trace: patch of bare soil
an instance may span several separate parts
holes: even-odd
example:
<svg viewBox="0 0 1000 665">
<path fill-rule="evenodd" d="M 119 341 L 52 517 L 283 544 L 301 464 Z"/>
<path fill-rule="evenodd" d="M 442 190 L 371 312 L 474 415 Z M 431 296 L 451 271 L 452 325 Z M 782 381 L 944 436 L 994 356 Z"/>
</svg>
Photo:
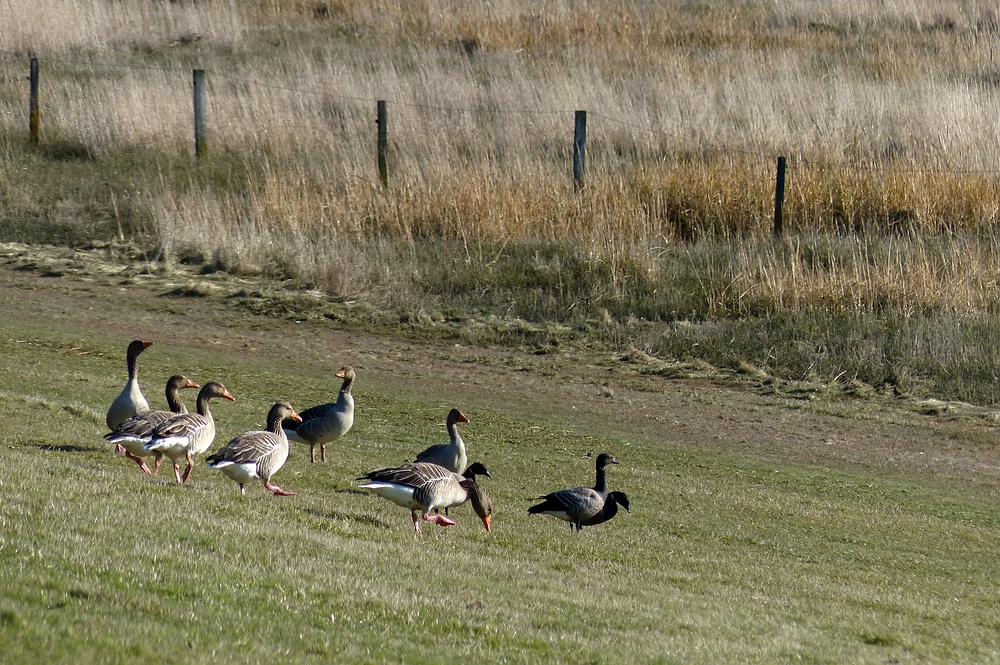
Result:
<svg viewBox="0 0 1000 665">
<path fill-rule="evenodd" d="M 479 348 L 406 328 L 373 330 L 320 317 L 306 320 L 256 314 L 241 304 L 241 293 L 281 289 L 280 285 L 179 266 L 167 272 L 105 248 L 84 251 L 0 245 L 0 310 L 3 316 L 42 322 L 58 319 L 66 326 L 97 330 L 122 339 L 143 337 L 255 355 L 273 366 L 302 359 L 333 368 L 349 362 L 364 372 L 365 382 L 384 391 L 433 391 L 443 399 L 481 404 L 603 434 L 613 433 L 627 441 L 663 442 L 692 449 L 724 450 L 761 460 L 784 460 L 831 468 L 862 469 L 889 474 L 946 476 L 956 482 L 995 487 L 1000 483 L 1000 451 L 996 445 L 997 415 L 992 409 L 887 396 L 850 397 L 822 386 L 783 385 L 766 377 L 726 374 L 707 367 L 665 362 L 634 352 L 625 355 L 584 348 L 563 349 L 543 354 L 509 348 Z"/>
</svg>

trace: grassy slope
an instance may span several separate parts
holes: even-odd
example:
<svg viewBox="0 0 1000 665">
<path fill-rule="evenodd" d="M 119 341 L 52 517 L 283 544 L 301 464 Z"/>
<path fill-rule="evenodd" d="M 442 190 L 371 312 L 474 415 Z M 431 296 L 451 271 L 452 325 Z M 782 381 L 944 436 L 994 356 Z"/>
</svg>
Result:
<svg viewBox="0 0 1000 665">
<path fill-rule="evenodd" d="M 430 441 L 443 439 L 444 389 L 404 390 L 391 374 L 361 373 L 358 384 L 359 422 L 328 465 L 310 465 L 300 447 L 276 479 L 299 496 L 277 500 L 255 486 L 241 499 L 234 484 L 199 465 L 189 486 L 177 487 L 167 475 L 150 479 L 102 444 L 103 412 L 123 380 L 125 335 L 112 324 L 109 330 L 29 316 L 6 322 L 0 346 L 5 416 L 0 422 L 0 638 L 7 662 L 258 662 L 279 658 L 300 662 L 446 662 L 458 657 L 505 662 L 856 662 L 986 662 L 1000 657 L 1000 633 L 995 586 L 1000 529 L 996 494 L 969 483 L 816 466 L 736 455 L 708 442 L 695 448 L 677 442 L 669 429 L 647 437 L 615 436 L 615 422 L 600 428 L 551 414 L 544 395 L 527 408 L 522 401 L 471 397 L 466 439 L 496 473 L 489 485 L 497 506 L 494 534 L 483 533 L 467 507 L 458 512 L 459 525 L 414 538 L 405 511 L 352 490 L 356 473 L 405 458 Z M 215 407 L 222 438 L 260 425 L 269 401 L 285 397 L 302 408 L 330 396 L 329 374 L 317 366 L 282 365 L 240 347 L 238 326 L 216 343 L 160 341 L 140 359 L 146 395 L 161 404 L 159 383 L 180 364 L 199 381 L 223 379 L 240 401 Z M 612 451 L 624 462 L 611 470 L 611 485 L 629 492 L 635 512 L 577 537 L 562 523 L 524 513 L 531 496 L 593 479 L 591 452 Z M 164 336 L 178 320 L 166 307 L 152 316 L 163 321 Z M 715 417 L 706 400 L 704 418 Z"/>
</svg>

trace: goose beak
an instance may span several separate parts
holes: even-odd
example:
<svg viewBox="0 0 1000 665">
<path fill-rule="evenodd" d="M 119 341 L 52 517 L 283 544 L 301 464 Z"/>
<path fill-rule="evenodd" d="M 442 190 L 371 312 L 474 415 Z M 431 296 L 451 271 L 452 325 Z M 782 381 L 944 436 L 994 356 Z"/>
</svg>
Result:
<svg viewBox="0 0 1000 665">
<path fill-rule="evenodd" d="M 487 515 L 482 518 L 482 520 L 484 525 L 487 532 L 491 532 L 491 515 Z"/>
</svg>

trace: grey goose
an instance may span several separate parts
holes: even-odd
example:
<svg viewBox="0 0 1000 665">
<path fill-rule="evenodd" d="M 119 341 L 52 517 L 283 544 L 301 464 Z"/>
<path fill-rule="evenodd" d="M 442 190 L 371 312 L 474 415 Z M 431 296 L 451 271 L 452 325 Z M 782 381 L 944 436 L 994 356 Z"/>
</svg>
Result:
<svg viewBox="0 0 1000 665">
<path fill-rule="evenodd" d="M 443 526 L 454 525 L 454 521 L 444 515 L 430 513 L 436 509 L 455 507 L 469 501 L 489 533 L 491 529 L 492 503 L 490 497 L 476 481 L 450 471 L 436 464 L 418 462 L 395 467 L 378 469 L 358 478 L 368 481 L 358 486 L 403 507 L 410 509 L 415 532 L 421 534 L 420 519 Z M 419 520 L 417 510 L 421 513 Z"/>
<path fill-rule="evenodd" d="M 336 376 L 343 379 L 337 401 L 312 407 L 300 413 L 301 423 L 286 419 L 283 425 L 288 440 L 310 445 L 310 460 L 315 463 L 315 447 L 319 444 L 321 451 L 321 461 L 326 462 L 326 444 L 337 440 L 350 430 L 354 421 L 354 401 L 351 389 L 356 377 L 355 370 L 350 366 L 345 366 L 337 372 Z"/>
<path fill-rule="evenodd" d="M 156 451 L 146 451 L 143 446 L 150 441 L 154 428 L 169 419 L 175 414 L 184 414 L 188 411 L 180 396 L 180 390 L 201 387 L 197 383 L 182 375 L 173 375 L 168 379 L 165 390 L 168 410 L 147 410 L 125 420 L 104 437 L 107 442 L 116 444 L 116 450 L 136 462 L 147 475 L 159 472 L 163 454 Z M 154 472 L 150 471 L 142 457 L 155 455 Z"/>
<path fill-rule="evenodd" d="M 127 419 L 139 413 L 149 410 L 149 405 L 141 390 L 139 383 L 137 359 L 140 354 L 154 343 L 135 339 L 127 346 L 126 357 L 128 376 L 127 381 L 121 392 L 113 401 L 106 415 L 106 422 L 108 429 L 113 431 L 117 426 Z"/>
<path fill-rule="evenodd" d="M 236 401 L 223 384 L 216 382 L 208 382 L 200 391 L 197 400 L 197 414 L 176 414 L 154 428 L 149 441 L 142 447 L 146 451 L 158 451 L 165 455 L 172 461 L 177 482 L 182 483 L 187 481 L 194 466 L 194 456 L 204 453 L 212 444 L 216 431 L 215 422 L 209 408 L 209 401 L 214 398 L 221 398 Z M 182 477 L 179 467 L 179 459 L 186 458 L 187 466 Z"/>
<path fill-rule="evenodd" d="M 231 479 L 238 483 L 241 495 L 245 495 L 245 485 L 257 479 L 261 480 L 265 488 L 269 490 L 276 496 L 295 496 L 295 492 L 287 491 L 271 483 L 271 478 L 284 464 L 288 457 L 289 443 L 282 427 L 282 420 L 300 421 L 300 417 L 288 403 L 278 402 L 271 407 L 266 419 L 266 429 L 262 431 L 250 431 L 240 434 L 206 459 L 208 468 L 218 470 Z"/>
<path fill-rule="evenodd" d="M 460 423 L 469 423 L 469 419 L 459 410 L 454 408 L 448 413 L 446 424 L 449 437 L 449 443 L 432 445 L 417 455 L 415 462 L 434 463 L 460 475 L 465 471 L 468 461 L 466 446 L 456 426 Z"/>
<path fill-rule="evenodd" d="M 528 512 L 532 514 L 545 514 L 570 522 L 571 530 L 575 527 L 579 531 L 583 522 L 592 518 L 599 514 L 605 505 L 608 494 L 605 472 L 606 465 L 620 463 L 608 453 L 601 453 L 596 460 L 596 482 L 593 488 L 579 487 L 557 491 L 540 497 L 542 503 L 529 507 Z"/>
</svg>

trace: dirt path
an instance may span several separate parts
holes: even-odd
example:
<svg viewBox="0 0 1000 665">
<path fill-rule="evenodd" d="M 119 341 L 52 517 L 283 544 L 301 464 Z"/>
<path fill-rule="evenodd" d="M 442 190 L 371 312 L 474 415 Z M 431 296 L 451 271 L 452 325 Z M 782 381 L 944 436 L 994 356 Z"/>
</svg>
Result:
<svg viewBox="0 0 1000 665">
<path fill-rule="evenodd" d="M 366 382 L 383 390 L 421 391 L 436 377 L 449 377 L 432 388 L 444 398 L 490 405 L 581 426 L 598 433 L 613 432 L 627 440 L 666 441 L 694 449 L 722 449 L 762 459 L 794 460 L 823 467 L 863 469 L 908 475 L 941 474 L 961 483 L 1000 487 L 1000 451 L 996 445 L 998 422 L 993 409 L 883 397 L 872 399 L 809 399 L 778 386 L 681 366 L 673 373 L 686 378 L 669 378 L 640 357 L 624 359 L 613 354 L 574 349 L 540 355 L 511 349 L 477 348 L 440 340 L 420 341 L 394 334 L 348 329 L 328 320 L 304 321 L 255 315 L 237 306 L 233 295 L 262 285 L 221 274 L 206 276 L 180 268 L 165 276 L 145 274 L 142 266 L 109 263 L 106 249 L 87 252 L 0 245 L 0 311 L 4 316 L 41 322 L 59 319 L 67 325 L 104 332 L 117 337 L 152 337 L 179 343 L 260 355 L 261 361 L 274 363 L 314 356 L 317 366 L 333 366 L 347 358 L 365 372 Z M 202 294 L 196 297 L 163 297 L 178 288 Z"/>
</svg>

